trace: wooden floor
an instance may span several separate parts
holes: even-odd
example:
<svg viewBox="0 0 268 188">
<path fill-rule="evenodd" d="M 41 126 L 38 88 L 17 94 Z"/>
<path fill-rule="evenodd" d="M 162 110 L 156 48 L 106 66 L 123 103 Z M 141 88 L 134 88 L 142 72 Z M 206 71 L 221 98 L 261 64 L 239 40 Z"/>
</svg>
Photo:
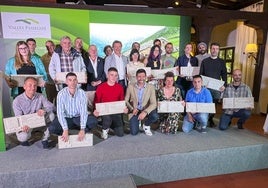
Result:
<svg viewBox="0 0 268 188">
<path fill-rule="evenodd" d="M 137 188 L 209 188 L 207 187 L 219 188 L 264 188 L 268 187 L 268 169 L 261 170 L 251 171 L 246 172 L 238 173 L 223 175 L 213 176 L 201 178 L 190 179 L 171 182 L 154 184 L 139 186 Z M 264 135 L 263 126 L 265 121 L 266 115 L 252 115 L 249 120 L 245 124 L 245 128 L 263 136 L 267 137 L 268 140 L 268 135 Z M 232 124 L 236 124 L 236 119 L 232 120 Z"/>
</svg>

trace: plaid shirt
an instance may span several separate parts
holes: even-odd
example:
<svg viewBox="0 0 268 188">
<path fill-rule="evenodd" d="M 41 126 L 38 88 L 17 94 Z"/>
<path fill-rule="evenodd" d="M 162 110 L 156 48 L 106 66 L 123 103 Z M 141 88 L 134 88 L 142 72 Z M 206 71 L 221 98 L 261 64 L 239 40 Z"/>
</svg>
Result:
<svg viewBox="0 0 268 188">
<path fill-rule="evenodd" d="M 228 85 L 225 89 L 223 94 L 223 98 L 237 98 L 248 97 L 252 97 L 252 94 L 250 89 L 246 84 L 242 83 L 239 85 L 237 89 L 236 89 L 232 83 Z M 238 111 L 240 109 L 225 109 L 224 112 L 226 114 L 232 115 L 233 113 Z"/>
<path fill-rule="evenodd" d="M 61 68 L 61 72 L 73 72 L 73 61 L 74 57 L 73 57 L 72 53 L 67 54 L 63 52 L 62 52 L 60 56 Z"/>
</svg>

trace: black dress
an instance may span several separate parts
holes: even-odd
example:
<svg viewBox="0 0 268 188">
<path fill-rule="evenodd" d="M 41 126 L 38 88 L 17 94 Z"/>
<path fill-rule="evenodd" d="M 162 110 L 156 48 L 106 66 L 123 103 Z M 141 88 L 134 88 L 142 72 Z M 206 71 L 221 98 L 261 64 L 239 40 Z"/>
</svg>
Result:
<svg viewBox="0 0 268 188">
<path fill-rule="evenodd" d="M 18 74 L 23 74 L 36 75 L 37 73 L 36 74 L 36 69 L 34 65 L 23 64 L 21 68 L 17 70 L 17 74 L 20 75 Z M 18 94 L 22 94 L 24 92 L 24 88 L 22 87 L 18 87 Z M 38 86 L 37 88 L 37 92 L 42 93 L 41 89 L 42 88 Z"/>
</svg>

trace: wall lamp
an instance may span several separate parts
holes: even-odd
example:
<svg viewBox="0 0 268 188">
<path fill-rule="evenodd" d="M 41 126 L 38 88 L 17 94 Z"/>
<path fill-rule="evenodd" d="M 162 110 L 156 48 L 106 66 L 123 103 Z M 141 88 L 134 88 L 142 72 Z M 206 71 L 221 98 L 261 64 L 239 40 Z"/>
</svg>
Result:
<svg viewBox="0 0 268 188">
<path fill-rule="evenodd" d="M 252 44 L 247 44 L 245 50 L 245 55 L 246 53 L 248 58 L 249 58 L 253 57 L 255 60 L 257 64 L 257 56 L 258 48 L 257 44 L 250 43 Z"/>
</svg>

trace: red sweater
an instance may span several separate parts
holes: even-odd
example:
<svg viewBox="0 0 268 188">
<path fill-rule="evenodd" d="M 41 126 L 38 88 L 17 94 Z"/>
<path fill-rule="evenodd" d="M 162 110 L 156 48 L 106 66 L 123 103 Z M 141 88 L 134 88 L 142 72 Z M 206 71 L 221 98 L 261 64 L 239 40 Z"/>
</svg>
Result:
<svg viewBox="0 0 268 188">
<path fill-rule="evenodd" d="M 96 91 L 94 103 L 110 102 L 119 101 L 125 100 L 124 99 L 124 92 L 123 88 L 120 84 L 116 83 L 112 86 L 108 85 L 107 82 L 105 82 L 98 86 Z"/>
</svg>

